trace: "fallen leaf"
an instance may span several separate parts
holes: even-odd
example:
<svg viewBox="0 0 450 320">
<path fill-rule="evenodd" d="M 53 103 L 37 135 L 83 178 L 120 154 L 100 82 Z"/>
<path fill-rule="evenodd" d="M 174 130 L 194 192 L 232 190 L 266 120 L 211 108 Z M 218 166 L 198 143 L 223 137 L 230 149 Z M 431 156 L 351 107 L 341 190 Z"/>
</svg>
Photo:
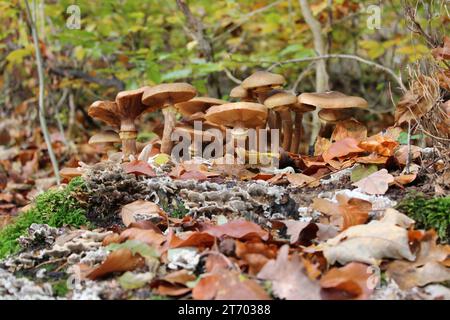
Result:
<svg viewBox="0 0 450 320">
<path fill-rule="evenodd" d="M 281 299 L 294 300 L 320 300 L 320 287 L 318 283 L 309 279 L 305 272 L 305 268 L 301 262 L 299 256 L 295 254 L 289 259 L 289 245 L 285 245 L 280 248 L 276 260 L 270 260 L 257 275 L 258 279 L 269 280 L 272 282 L 272 289 L 274 295 Z"/>
<path fill-rule="evenodd" d="M 173 284 L 164 282 L 164 283 L 159 284 L 156 290 L 156 293 L 163 296 L 170 296 L 177 297 L 182 296 L 190 292 L 191 292 L 192 289 L 183 285 L 177 284 Z"/>
<path fill-rule="evenodd" d="M 398 176 L 394 177 L 395 181 L 396 182 L 402 185 L 404 185 L 408 184 L 412 182 L 417 178 L 417 174 L 413 173 L 414 174 L 405 174 Z"/>
<path fill-rule="evenodd" d="M 399 163 L 405 165 L 406 165 L 407 162 L 409 149 L 407 145 L 403 145 L 405 146 L 401 146 L 396 150 L 394 155 Z M 417 159 L 421 156 L 421 152 L 422 148 L 419 147 L 411 144 L 410 148 L 411 148 L 410 152 L 411 156 L 411 160 Z"/>
<path fill-rule="evenodd" d="M 346 138 L 352 138 L 359 141 L 367 138 L 367 128 L 361 123 L 354 119 L 350 119 L 338 122 L 335 127 L 331 137 L 331 141 L 338 141 L 342 140 Z"/>
<path fill-rule="evenodd" d="M 346 156 L 353 153 L 359 153 L 364 151 L 364 149 L 361 149 L 358 145 L 358 140 L 351 138 L 345 138 L 345 139 L 335 142 L 330 146 L 328 150 L 323 153 L 322 156 L 325 162 L 327 162 L 332 159 L 334 158 Z"/>
<path fill-rule="evenodd" d="M 210 234 L 202 232 L 187 232 L 183 234 L 173 235 L 170 241 L 170 248 L 191 247 L 209 247 L 213 245 L 215 241 L 215 237 Z"/>
<path fill-rule="evenodd" d="M 320 184 L 320 180 L 300 173 L 296 173 L 294 174 L 286 174 L 286 176 L 285 176 L 291 185 L 291 186 L 295 188 L 299 188 L 305 186 L 314 187 L 318 187 Z"/>
<path fill-rule="evenodd" d="M 358 165 L 353 168 L 351 172 L 351 176 L 350 180 L 353 182 L 357 182 L 366 177 L 377 171 L 378 171 L 378 166 L 374 165 Z"/>
<path fill-rule="evenodd" d="M 124 224 L 128 227 L 132 223 L 137 221 L 136 217 L 140 218 L 137 220 L 149 220 L 156 215 L 157 216 L 161 216 L 165 217 L 163 210 L 159 206 L 152 202 L 144 200 L 137 200 L 133 202 L 126 205 L 122 207 L 121 214 L 122 220 Z"/>
<path fill-rule="evenodd" d="M 122 165 L 124 172 L 128 174 L 143 175 L 151 177 L 156 177 L 156 174 L 152 168 L 147 162 L 139 160 L 136 160 L 129 162 Z"/>
<path fill-rule="evenodd" d="M 377 134 L 377 135 L 372 136 L 365 140 L 361 142 L 357 145 L 365 151 L 376 154 L 381 156 L 388 157 L 394 155 L 394 151 L 399 144 L 396 140 L 391 139 L 388 135 Z"/>
<path fill-rule="evenodd" d="M 238 272 L 229 270 L 225 270 L 220 273 L 207 274 L 203 275 L 192 291 L 192 295 L 195 300 L 270 300 L 270 297 L 258 283 L 253 280 L 247 279 Z"/>
<path fill-rule="evenodd" d="M 321 137 L 317 137 L 314 147 L 314 155 L 317 156 L 321 155 L 327 151 L 330 147 L 332 144 L 332 143 L 329 139 Z"/>
<path fill-rule="evenodd" d="M 321 293 L 322 298 L 329 300 L 345 300 L 350 299 L 361 300 L 365 300 L 369 298 L 379 280 L 373 281 L 370 267 L 364 264 L 353 262 L 341 268 L 332 268 L 320 278 L 320 284 L 322 288 Z"/>
<path fill-rule="evenodd" d="M 135 240 L 160 249 L 161 244 L 167 239 L 163 234 L 155 232 L 154 230 L 148 229 L 133 228 L 129 228 L 120 233 L 119 241 L 122 242 L 129 240 Z"/>
<path fill-rule="evenodd" d="M 94 280 L 105 276 L 109 274 L 114 272 L 118 272 L 131 271 L 139 267 L 144 266 L 144 260 L 141 256 L 137 254 L 133 254 L 130 249 L 120 249 L 114 251 L 110 253 L 104 262 L 99 266 L 87 274 L 87 278 Z"/>
<path fill-rule="evenodd" d="M 180 270 L 169 273 L 168 274 L 164 276 L 163 280 L 173 284 L 178 284 L 187 285 L 185 284 L 196 279 L 196 276 L 187 270 L 186 269 L 182 269 Z"/>
<path fill-rule="evenodd" d="M 438 47 L 431 50 L 432 55 L 438 60 L 450 60 L 450 37 L 446 36 L 444 38 L 444 42 L 442 46 L 443 47 Z"/>
<path fill-rule="evenodd" d="M 357 198 L 350 198 L 342 194 L 337 194 L 336 197 L 337 202 L 321 198 L 317 198 L 313 200 L 312 208 L 321 212 L 331 217 L 331 222 L 344 230 L 352 226 L 362 224 L 368 220 L 369 212 L 372 208 L 371 202 Z"/>
<path fill-rule="evenodd" d="M 334 264 L 336 261 L 342 264 L 350 262 L 360 262 L 374 265 L 378 265 L 383 258 L 415 260 L 415 256 L 410 249 L 408 232 L 406 228 L 413 224 L 413 220 L 393 209 L 387 209 L 381 220 L 374 220 L 364 225 L 359 225 L 353 226 L 345 230 L 334 238 L 328 240 L 323 246 L 323 253 L 325 257 L 330 264 Z"/>
<path fill-rule="evenodd" d="M 387 160 L 388 162 L 389 157 L 381 156 L 375 153 L 371 153 L 370 155 L 362 157 L 358 157 L 354 160 L 358 163 L 367 164 L 386 164 Z"/>
<path fill-rule="evenodd" d="M 261 228 L 260 226 L 255 223 L 244 220 L 234 220 L 225 224 L 219 225 L 204 225 L 201 231 L 214 237 L 219 238 L 226 236 L 237 239 L 248 240 L 256 238 L 261 239 L 265 241 L 269 239 L 269 233 Z"/>
<path fill-rule="evenodd" d="M 373 173 L 357 182 L 352 184 L 352 185 L 357 187 L 367 194 L 376 195 L 385 194 L 389 187 L 390 183 L 394 182 L 394 178 L 386 169 L 382 169 L 374 173 Z"/>
<path fill-rule="evenodd" d="M 144 286 L 148 283 L 153 279 L 155 275 L 154 274 L 150 272 L 140 273 L 136 273 L 130 272 L 128 271 L 118 278 L 118 282 L 124 290 L 131 290 L 140 288 Z"/>
<path fill-rule="evenodd" d="M 237 240 L 235 242 L 235 253 L 238 258 L 248 266 L 248 273 L 251 275 L 256 275 L 269 260 L 276 258 L 278 249 L 276 245 L 271 244 L 267 244 L 259 241 L 257 242 L 244 242 Z"/>
<path fill-rule="evenodd" d="M 437 245 L 437 236 L 434 231 L 430 231 L 425 234 L 420 243 L 420 247 L 416 260 L 411 262 L 405 261 L 392 261 L 387 267 L 386 274 L 396 282 L 402 290 L 408 290 L 417 286 L 423 286 L 432 283 L 444 282 L 450 280 L 450 270 L 449 266 L 444 264 L 446 260 L 450 255 L 450 245 Z"/>
</svg>

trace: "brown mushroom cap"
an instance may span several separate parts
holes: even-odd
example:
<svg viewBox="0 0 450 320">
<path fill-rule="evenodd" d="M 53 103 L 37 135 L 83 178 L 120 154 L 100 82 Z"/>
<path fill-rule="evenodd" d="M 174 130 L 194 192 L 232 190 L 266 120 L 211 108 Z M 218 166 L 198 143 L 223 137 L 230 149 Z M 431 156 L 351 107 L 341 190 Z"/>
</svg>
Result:
<svg viewBox="0 0 450 320">
<path fill-rule="evenodd" d="M 212 107 L 207 110 L 205 117 L 206 120 L 213 123 L 229 127 L 234 127 L 239 124 L 249 128 L 254 128 L 265 124 L 267 117 L 268 111 L 267 107 L 261 104 L 249 102 L 237 102 L 233 103 L 229 103 Z"/>
<path fill-rule="evenodd" d="M 110 125 L 115 127 L 119 127 L 121 122 L 118 113 L 118 107 L 116 103 L 112 101 L 96 101 L 91 104 L 88 110 L 88 115 L 93 118 L 101 120 Z"/>
<path fill-rule="evenodd" d="M 265 71 L 257 71 L 243 81 L 241 85 L 244 89 L 254 89 L 262 87 L 272 87 L 281 86 L 286 82 L 283 76 L 269 72 Z"/>
<path fill-rule="evenodd" d="M 73 178 L 78 177 L 83 175 L 84 171 L 82 168 L 78 168 L 66 167 L 59 171 L 59 173 L 61 177 L 70 181 Z"/>
<path fill-rule="evenodd" d="M 107 131 L 96 134 L 89 139 L 88 144 L 95 144 L 114 143 L 118 143 L 122 142 L 119 136 L 115 131 L 111 130 Z"/>
<path fill-rule="evenodd" d="M 191 139 L 194 139 L 194 135 L 198 135 L 203 137 L 205 139 L 210 140 L 215 136 L 210 133 L 206 131 L 196 130 L 193 127 L 189 126 L 178 126 L 174 128 L 174 132 L 182 133 L 190 135 Z"/>
<path fill-rule="evenodd" d="M 228 102 L 226 101 L 209 97 L 196 97 L 190 100 L 178 103 L 175 106 L 181 114 L 185 116 L 189 116 L 199 112 L 204 112 L 210 107 L 216 105 L 220 105 Z"/>
<path fill-rule="evenodd" d="M 272 95 L 265 100 L 264 103 L 265 106 L 270 109 L 275 109 L 279 107 L 288 106 L 290 106 L 297 103 L 297 97 L 293 94 L 286 92 L 279 92 Z"/>
<path fill-rule="evenodd" d="M 340 92 L 334 91 L 319 93 L 303 93 L 298 96 L 298 102 L 305 104 L 310 105 L 324 109 L 334 109 L 357 108 L 367 108 L 368 104 L 366 100 L 360 97 L 352 96 L 348 96 Z"/>
<path fill-rule="evenodd" d="M 150 112 L 160 109 L 168 105 L 175 104 L 182 102 L 187 101 L 193 98 L 197 93 L 196 89 L 191 85 L 187 83 L 169 83 L 165 84 L 162 84 L 147 88 L 144 93 L 142 97 L 142 101 L 145 105 L 150 106 L 147 110 Z"/>
<path fill-rule="evenodd" d="M 230 91 L 230 97 L 233 98 L 240 98 L 238 99 L 248 98 L 250 97 L 249 93 L 246 89 L 241 86 L 243 85 L 239 85 L 235 87 Z"/>
<path fill-rule="evenodd" d="M 293 104 L 293 111 L 299 112 L 302 113 L 310 112 L 315 110 L 316 108 L 317 107 L 313 107 L 315 106 L 299 103 L 297 103 Z"/>
<path fill-rule="evenodd" d="M 122 91 L 117 94 L 115 101 L 117 105 L 117 109 L 120 115 L 126 118 L 134 119 L 141 115 L 141 113 L 148 107 L 142 103 L 142 96 L 144 92 L 148 87 L 141 87 L 141 88 L 133 90 Z"/>
<path fill-rule="evenodd" d="M 351 117 L 351 116 L 347 111 L 339 109 L 323 109 L 319 111 L 318 115 L 321 120 L 328 122 L 336 122 L 340 121 L 345 120 Z"/>
</svg>

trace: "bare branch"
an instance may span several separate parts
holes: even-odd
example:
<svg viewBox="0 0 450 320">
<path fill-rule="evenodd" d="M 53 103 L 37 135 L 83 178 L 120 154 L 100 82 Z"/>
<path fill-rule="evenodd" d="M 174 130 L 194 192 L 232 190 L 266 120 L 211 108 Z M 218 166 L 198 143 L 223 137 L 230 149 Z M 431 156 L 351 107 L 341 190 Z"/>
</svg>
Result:
<svg viewBox="0 0 450 320">
<path fill-rule="evenodd" d="M 407 91 L 407 90 L 400 77 L 391 69 L 375 62 L 360 57 L 355 55 L 345 54 L 328 54 L 326 55 L 294 59 L 287 60 L 273 63 L 267 70 L 269 71 L 278 66 L 291 63 L 296 63 L 312 61 L 328 59 L 336 58 L 339 59 L 348 59 L 355 60 L 368 65 L 372 66 L 389 74 L 398 84 L 403 91 Z"/>
<path fill-rule="evenodd" d="M 36 23 L 32 16 L 28 0 L 25 0 L 26 10 L 29 21 L 30 26 L 35 49 L 36 62 L 38 74 L 39 90 L 38 104 L 39 106 L 39 117 L 41 128 L 47 147 L 48 154 L 52 164 L 53 169 L 57 184 L 60 185 L 60 179 L 58 163 L 52 147 L 51 140 L 45 116 L 45 107 L 44 96 L 45 92 L 44 83 L 43 63 L 41 54 L 40 50 L 38 33 L 37 32 Z"/>
</svg>

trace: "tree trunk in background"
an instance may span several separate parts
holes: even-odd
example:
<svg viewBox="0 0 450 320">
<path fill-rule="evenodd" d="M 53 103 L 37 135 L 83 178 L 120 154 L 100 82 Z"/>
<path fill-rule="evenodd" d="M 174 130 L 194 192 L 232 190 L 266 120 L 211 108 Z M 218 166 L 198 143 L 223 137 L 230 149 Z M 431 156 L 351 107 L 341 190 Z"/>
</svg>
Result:
<svg viewBox="0 0 450 320">
<path fill-rule="evenodd" d="M 326 47 L 325 40 L 322 34 L 322 30 L 320 22 L 314 18 L 307 0 L 299 0 L 299 4 L 301 8 L 303 16 L 306 22 L 310 28 L 313 36 L 314 47 L 317 55 L 325 55 L 328 53 Z M 316 92 L 324 92 L 329 90 L 329 78 L 326 67 L 326 61 L 322 59 L 323 60 L 319 60 L 315 63 L 316 75 Z M 310 138 L 310 145 L 313 145 L 316 138 L 319 132 L 320 128 L 320 121 L 317 114 L 319 112 L 316 110 L 313 114 L 311 135 Z"/>
<path fill-rule="evenodd" d="M 203 56 L 207 62 L 214 62 L 214 58 L 213 49 L 211 41 L 207 38 L 204 32 L 204 27 L 201 21 L 194 16 L 185 0 L 175 0 L 179 8 L 183 13 L 187 21 L 189 32 L 191 36 L 197 43 L 200 52 Z M 208 91 L 208 95 L 212 97 L 220 98 L 221 94 L 218 77 L 217 73 L 212 73 L 208 75 L 206 87 L 207 86 Z"/>
</svg>

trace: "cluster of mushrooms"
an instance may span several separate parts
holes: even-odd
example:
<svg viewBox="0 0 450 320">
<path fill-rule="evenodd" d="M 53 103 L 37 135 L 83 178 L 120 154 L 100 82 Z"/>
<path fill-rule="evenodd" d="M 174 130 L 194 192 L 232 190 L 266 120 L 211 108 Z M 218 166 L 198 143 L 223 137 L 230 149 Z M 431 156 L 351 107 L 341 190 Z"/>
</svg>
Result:
<svg viewBox="0 0 450 320">
<path fill-rule="evenodd" d="M 114 129 L 93 136 L 90 140 L 89 144 L 101 144 L 109 148 L 120 142 L 125 160 L 131 155 L 135 156 L 138 151 L 136 140 L 137 136 L 136 119 L 145 113 L 161 110 L 164 116 L 164 127 L 161 137 L 160 153 L 170 154 L 173 148 L 172 133 L 177 131 L 192 136 L 201 136 L 205 141 L 213 139 L 206 129 L 217 129 L 223 132 L 229 127 L 234 139 L 246 139 L 248 128 L 269 130 L 279 129 L 282 150 L 298 154 L 303 130 L 302 125 L 303 115 L 320 107 L 319 118 L 326 123 L 331 124 L 351 118 L 349 108 L 367 108 L 367 101 L 361 97 L 348 96 L 339 92 L 311 93 L 303 93 L 297 96 L 282 89 L 286 79 L 281 75 L 259 70 L 247 78 L 238 86 L 231 90 L 230 97 L 240 101 L 231 102 L 209 97 L 196 97 L 198 91 L 189 83 L 170 83 L 119 92 L 114 101 L 96 101 L 89 108 L 88 112 L 91 117 L 102 120 Z M 194 130 L 194 121 L 202 121 L 202 131 Z M 183 116 L 182 122 L 178 123 L 176 119 L 177 112 Z"/>
</svg>

